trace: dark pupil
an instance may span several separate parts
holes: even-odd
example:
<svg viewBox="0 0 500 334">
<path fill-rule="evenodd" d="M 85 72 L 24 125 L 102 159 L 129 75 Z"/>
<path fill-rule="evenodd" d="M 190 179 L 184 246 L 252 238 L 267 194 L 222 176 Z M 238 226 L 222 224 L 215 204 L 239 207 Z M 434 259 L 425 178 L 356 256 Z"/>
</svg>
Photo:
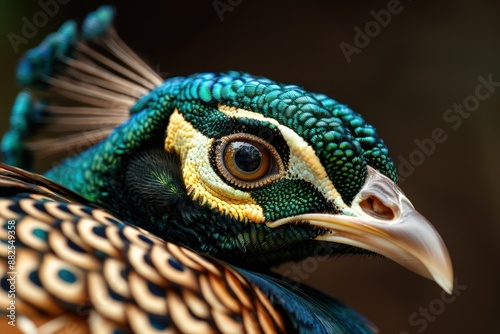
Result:
<svg viewBox="0 0 500 334">
<path fill-rule="evenodd" d="M 261 164 L 262 160 L 262 156 L 260 151 L 254 146 L 250 144 L 242 142 L 233 142 L 234 156 L 234 162 L 237 167 L 242 171 L 248 173 L 253 172 L 257 170 Z"/>
</svg>

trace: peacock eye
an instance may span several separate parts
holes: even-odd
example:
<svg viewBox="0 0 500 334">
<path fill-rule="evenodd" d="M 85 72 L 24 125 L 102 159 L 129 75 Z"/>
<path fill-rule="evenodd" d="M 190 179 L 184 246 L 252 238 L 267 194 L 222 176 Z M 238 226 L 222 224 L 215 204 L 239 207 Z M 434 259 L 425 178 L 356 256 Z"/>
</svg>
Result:
<svg viewBox="0 0 500 334">
<path fill-rule="evenodd" d="M 269 169 L 270 162 L 269 151 L 261 145 L 257 143 L 252 143 L 241 141 L 234 141 L 226 145 L 223 150 L 223 156 L 224 164 L 228 172 L 237 178 L 246 181 L 253 181 L 261 178 L 266 174 Z"/>
<path fill-rule="evenodd" d="M 277 179 L 283 170 L 283 165 L 279 156 L 274 147 L 260 138 L 249 134 L 236 134 L 225 137 L 217 143 L 215 150 L 217 168 L 221 175 L 229 182 L 237 187 L 251 189 L 263 186 Z"/>
</svg>

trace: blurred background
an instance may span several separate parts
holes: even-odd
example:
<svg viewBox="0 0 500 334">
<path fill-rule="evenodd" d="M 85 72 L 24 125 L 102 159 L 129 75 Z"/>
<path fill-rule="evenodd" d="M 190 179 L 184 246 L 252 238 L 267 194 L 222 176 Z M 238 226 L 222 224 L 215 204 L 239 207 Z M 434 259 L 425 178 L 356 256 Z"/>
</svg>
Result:
<svg viewBox="0 0 500 334">
<path fill-rule="evenodd" d="M 339 298 L 374 322 L 383 333 L 499 333 L 500 290 L 500 183 L 498 175 L 500 155 L 500 3 L 493 1 L 355 1 L 236 1 L 93 1 L 59 0 L 58 7 L 34 35 L 12 44 L 13 33 L 23 38 L 22 25 L 47 11 L 42 5 L 50 0 L 35 1 L 1 1 L 0 6 L 0 134 L 6 130 L 11 106 L 19 89 L 13 77 L 17 58 L 69 18 L 81 18 L 102 3 L 116 3 L 118 12 L 116 26 L 122 38 L 162 76 L 169 77 L 203 71 L 241 70 L 271 78 L 279 82 L 297 84 L 309 90 L 324 93 L 361 113 L 367 121 L 375 125 L 388 146 L 404 180 L 400 185 L 417 209 L 432 222 L 447 244 L 453 262 L 457 286 L 454 297 L 446 297 L 437 285 L 385 259 L 368 257 L 333 258 L 322 261 L 310 261 L 280 270 L 300 272 L 301 279 Z M 476 88 L 481 82 L 480 78 L 494 82 L 489 87 L 490 95 L 482 100 L 475 99 Z M 433 130 L 440 132 L 441 142 L 422 150 L 416 143 L 432 139 Z M 470 111 L 461 115 L 447 110 L 465 102 Z M 376 24 L 375 15 L 382 21 Z"/>
</svg>

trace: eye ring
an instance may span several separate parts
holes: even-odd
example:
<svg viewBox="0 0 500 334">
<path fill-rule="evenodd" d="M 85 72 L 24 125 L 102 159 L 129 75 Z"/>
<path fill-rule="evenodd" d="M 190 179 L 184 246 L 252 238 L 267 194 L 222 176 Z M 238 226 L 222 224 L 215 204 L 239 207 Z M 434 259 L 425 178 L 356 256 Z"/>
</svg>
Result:
<svg viewBox="0 0 500 334">
<path fill-rule="evenodd" d="M 223 178 L 237 188 L 246 189 L 254 189 L 262 187 L 273 182 L 282 176 L 284 170 L 284 166 L 278 153 L 274 147 L 262 139 L 253 135 L 242 133 L 227 136 L 217 141 L 214 152 L 217 170 Z"/>
</svg>

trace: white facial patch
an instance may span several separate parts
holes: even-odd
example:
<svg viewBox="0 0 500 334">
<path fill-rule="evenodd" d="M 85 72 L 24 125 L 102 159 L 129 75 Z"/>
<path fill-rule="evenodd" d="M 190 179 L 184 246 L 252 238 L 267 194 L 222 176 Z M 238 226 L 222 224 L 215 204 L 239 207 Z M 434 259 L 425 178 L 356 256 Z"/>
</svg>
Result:
<svg viewBox="0 0 500 334">
<path fill-rule="evenodd" d="M 222 180 L 212 167 L 209 158 L 209 152 L 214 139 L 209 138 L 205 136 L 197 130 L 188 122 L 184 118 L 176 109 L 171 115 L 167 131 L 167 137 L 165 141 L 165 150 L 168 152 L 175 152 L 180 155 L 182 163 L 182 174 L 185 186 L 189 194 L 193 200 L 198 200 L 201 205 L 205 205 L 224 214 L 232 217 L 241 221 L 251 221 L 257 223 L 261 223 L 265 221 L 262 208 L 258 205 L 248 192 L 242 191 L 232 187 Z"/>
</svg>

